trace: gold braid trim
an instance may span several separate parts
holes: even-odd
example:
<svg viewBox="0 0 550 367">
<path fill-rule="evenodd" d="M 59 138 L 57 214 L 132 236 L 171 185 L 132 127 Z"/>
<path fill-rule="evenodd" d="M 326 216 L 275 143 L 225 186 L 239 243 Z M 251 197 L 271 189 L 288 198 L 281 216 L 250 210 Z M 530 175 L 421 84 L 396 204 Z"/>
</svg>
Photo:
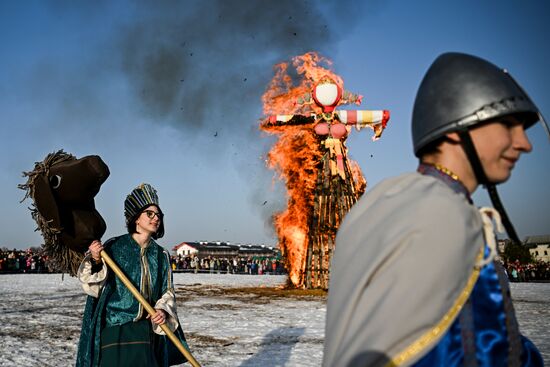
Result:
<svg viewBox="0 0 550 367">
<path fill-rule="evenodd" d="M 479 276 L 480 268 L 476 265 L 473 270 L 464 288 L 452 306 L 435 327 L 425 333 L 401 352 L 391 359 L 385 366 L 390 367 L 400 366 L 409 361 L 436 341 L 446 332 L 456 318 L 469 297 Z M 480 261 L 483 259 L 484 250 L 484 246 L 482 246 L 476 260 L 476 264 Z"/>
<path fill-rule="evenodd" d="M 432 165 L 438 170 L 446 174 L 452 178 L 456 181 L 460 181 L 459 176 L 457 175 L 449 169 L 443 166 L 436 163 Z"/>
</svg>

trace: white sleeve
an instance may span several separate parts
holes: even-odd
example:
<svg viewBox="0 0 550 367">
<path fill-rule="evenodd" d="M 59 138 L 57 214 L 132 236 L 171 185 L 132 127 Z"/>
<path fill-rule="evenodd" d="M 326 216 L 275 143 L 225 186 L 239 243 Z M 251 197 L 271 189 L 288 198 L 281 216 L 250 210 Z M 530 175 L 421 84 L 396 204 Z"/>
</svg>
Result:
<svg viewBox="0 0 550 367">
<path fill-rule="evenodd" d="M 155 309 L 161 309 L 165 311 L 167 315 L 166 322 L 167 325 L 171 331 L 175 331 L 179 325 L 179 319 L 178 321 L 176 302 L 175 295 L 170 288 L 168 291 L 164 293 L 162 297 L 158 300 L 154 306 Z M 157 334 L 162 335 L 166 335 L 159 325 L 153 323 L 153 331 Z"/>
<path fill-rule="evenodd" d="M 82 284 L 82 287 L 85 293 L 95 298 L 98 298 L 107 278 L 107 274 L 108 272 L 106 264 L 102 261 L 102 269 L 96 273 L 92 273 L 92 259 L 89 253 L 83 260 L 78 270 L 77 275 L 78 278 Z"/>
</svg>

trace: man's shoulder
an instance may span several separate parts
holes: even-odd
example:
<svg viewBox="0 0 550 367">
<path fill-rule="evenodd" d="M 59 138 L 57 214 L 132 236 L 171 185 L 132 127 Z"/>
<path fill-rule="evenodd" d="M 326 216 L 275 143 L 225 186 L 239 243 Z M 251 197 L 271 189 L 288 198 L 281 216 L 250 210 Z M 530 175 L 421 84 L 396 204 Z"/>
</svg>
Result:
<svg viewBox="0 0 550 367">
<path fill-rule="evenodd" d="M 361 243 L 368 241 L 372 247 L 384 247 L 396 238 L 405 235 L 422 234 L 437 232 L 442 228 L 460 232 L 468 229 L 477 211 L 461 194 L 457 194 L 444 183 L 437 179 L 416 173 L 410 173 L 384 180 L 364 196 L 352 209 L 346 216 L 339 231 L 339 237 L 346 242 L 356 240 Z"/>
<path fill-rule="evenodd" d="M 424 194 L 437 195 L 452 197 L 454 192 L 449 186 L 437 178 L 416 172 L 409 172 L 397 176 L 385 179 L 375 186 L 368 194 L 372 195 L 376 194 L 388 196 L 408 195 L 410 196 L 420 192 Z"/>
<path fill-rule="evenodd" d="M 441 209 L 461 211 L 471 206 L 463 195 L 455 192 L 443 182 L 433 177 L 420 174 L 421 173 L 413 172 L 383 180 L 372 189 L 366 193 L 356 206 L 365 210 L 371 210 L 397 212 L 408 212 L 416 210 L 420 208 L 430 208 L 435 212 Z"/>
</svg>

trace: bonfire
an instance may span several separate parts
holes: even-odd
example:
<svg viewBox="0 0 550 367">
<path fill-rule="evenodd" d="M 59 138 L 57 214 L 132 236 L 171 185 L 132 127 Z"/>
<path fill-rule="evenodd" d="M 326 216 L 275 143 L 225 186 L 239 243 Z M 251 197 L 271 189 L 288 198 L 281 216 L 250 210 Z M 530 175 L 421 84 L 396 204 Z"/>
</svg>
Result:
<svg viewBox="0 0 550 367">
<path fill-rule="evenodd" d="M 331 71 L 331 62 L 316 53 L 308 53 L 293 58 L 292 63 L 282 63 L 275 66 L 275 75 L 263 96 L 263 111 L 265 116 L 260 125 L 261 130 L 279 137 L 267 157 L 268 167 L 275 170 L 286 185 L 288 196 L 287 209 L 274 215 L 274 223 L 280 246 L 292 285 L 299 288 L 317 288 L 328 289 L 329 268 L 335 245 L 336 232 L 345 215 L 357 201 L 366 189 L 366 181 L 359 166 L 349 158 L 345 142 L 353 126 L 359 131 L 367 127 L 374 131 L 373 141 L 379 139 L 389 119 L 389 110 L 338 110 L 337 106 L 349 104 L 361 105 L 362 97 L 343 89 L 343 79 Z"/>
</svg>

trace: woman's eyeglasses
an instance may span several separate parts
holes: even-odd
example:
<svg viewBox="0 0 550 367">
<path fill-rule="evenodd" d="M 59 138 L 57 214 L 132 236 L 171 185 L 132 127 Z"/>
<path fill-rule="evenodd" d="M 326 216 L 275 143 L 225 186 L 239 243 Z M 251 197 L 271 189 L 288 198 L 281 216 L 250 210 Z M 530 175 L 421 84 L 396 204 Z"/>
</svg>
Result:
<svg viewBox="0 0 550 367">
<path fill-rule="evenodd" d="M 143 212 L 146 214 L 149 219 L 153 219 L 156 216 L 160 219 L 158 220 L 162 220 L 164 215 L 160 212 L 158 213 L 154 211 L 150 210 L 144 210 Z"/>
</svg>

